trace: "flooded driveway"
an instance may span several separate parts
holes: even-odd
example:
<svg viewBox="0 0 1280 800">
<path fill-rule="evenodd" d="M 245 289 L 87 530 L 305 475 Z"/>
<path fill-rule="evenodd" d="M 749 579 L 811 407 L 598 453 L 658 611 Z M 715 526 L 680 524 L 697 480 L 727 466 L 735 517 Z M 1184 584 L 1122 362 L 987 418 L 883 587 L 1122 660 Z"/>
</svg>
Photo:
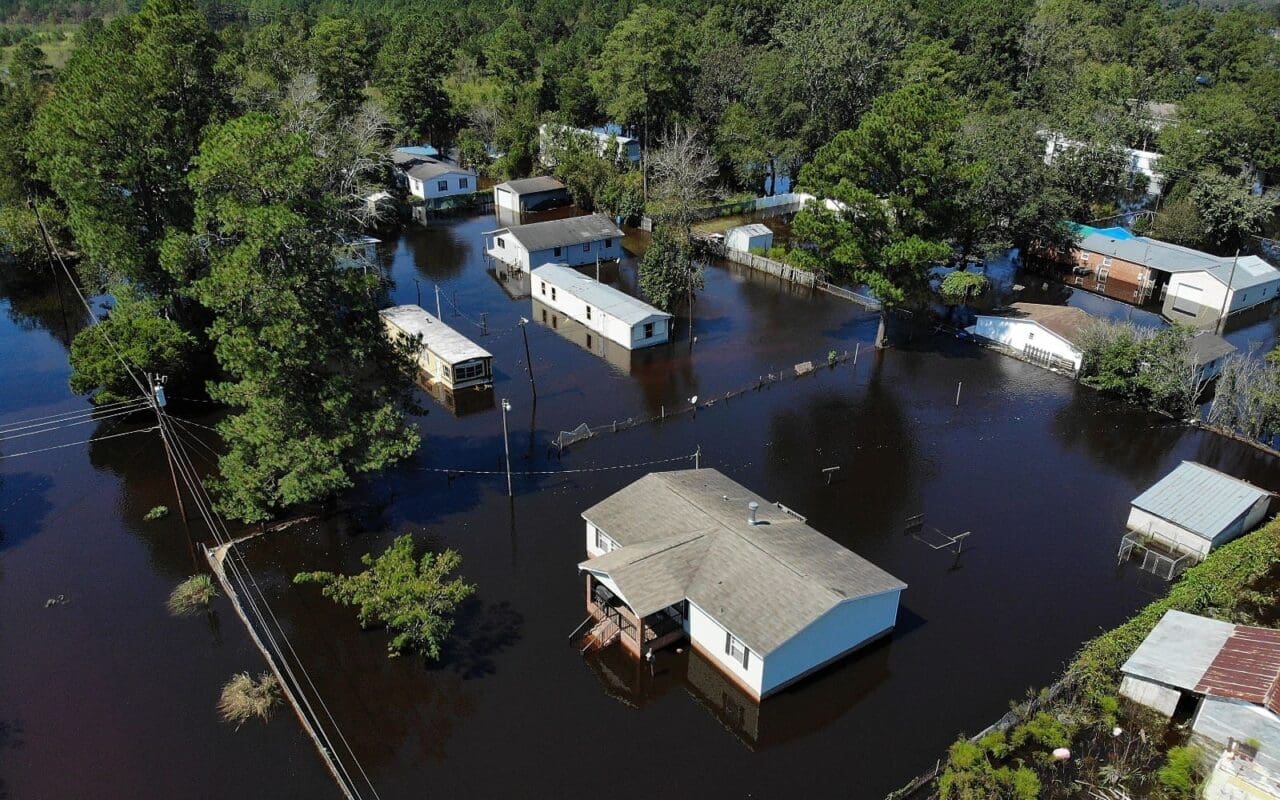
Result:
<svg viewBox="0 0 1280 800">
<path fill-rule="evenodd" d="M 636 799 L 664 790 L 718 797 L 880 797 L 933 763 L 958 731 L 976 732 L 1005 711 L 1008 701 L 1049 680 L 1080 643 L 1162 592 L 1163 584 L 1114 560 L 1129 500 L 1185 458 L 1280 490 L 1278 465 L 1257 451 L 1107 400 L 1058 376 L 955 340 L 920 336 L 879 355 L 870 349 L 877 320 L 855 306 L 721 265 L 708 269 L 690 335 L 682 318 L 673 344 L 632 354 L 602 351 L 570 326 L 544 324 L 522 280 L 484 261 L 479 242 L 494 220 L 474 217 L 412 228 L 382 246 L 388 303 L 417 302 L 434 312 L 438 284 L 443 318 L 494 354 L 494 394 L 455 410 L 427 397 L 418 456 L 350 493 L 336 511 L 245 544 L 247 560 L 381 797 L 552 797 L 594 790 Z M 210 618 L 171 619 L 163 607 L 168 591 L 193 568 L 180 520 L 141 521 L 150 506 L 173 501 L 159 441 L 144 433 L 0 461 L 0 797 L 324 797 L 338 794 L 289 710 L 235 732 L 215 719 L 216 693 L 231 672 L 265 668 L 224 598 Z M 696 450 L 702 463 L 806 516 L 809 524 L 908 582 L 895 635 L 756 707 L 695 656 L 666 652 L 650 667 L 609 652 L 584 658 L 567 640 L 586 614 L 576 564 L 585 556 L 581 511 L 652 469 L 690 467 Z M 384 633 L 359 631 L 352 613 L 289 581 L 301 569 L 357 569 L 361 553 L 380 550 L 405 531 L 423 545 L 458 549 L 465 576 L 479 586 L 442 664 L 386 658 Z M 66 390 L 66 325 L 51 292 L 10 285 L 0 308 L 0 424 L 85 407 Z M 971 532 L 960 559 L 904 534 L 903 521 L 917 513 L 945 533 Z M 143 415 L 36 436 L 46 446 L 148 426 Z M 507 398 L 515 498 L 506 497 L 501 411 Z M 634 293 L 634 261 L 602 266 L 601 279 Z M 747 388 L 809 359 L 819 366 L 812 375 Z M 585 422 L 600 432 L 559 452 L 552 441 Z M 178 400 L 172 411 L 192 423 L 208 423 L 206 405 Z M 527 374 L 520 318 L 526 318 L 537 400 Z M 859 358 L 828 370 L 827 353 L 856 350 Z M 210 432 L 190 425 L 188 435 L 215 446 Z M 0 440 L 0 455 L 27 450 Z"/>
</svg>

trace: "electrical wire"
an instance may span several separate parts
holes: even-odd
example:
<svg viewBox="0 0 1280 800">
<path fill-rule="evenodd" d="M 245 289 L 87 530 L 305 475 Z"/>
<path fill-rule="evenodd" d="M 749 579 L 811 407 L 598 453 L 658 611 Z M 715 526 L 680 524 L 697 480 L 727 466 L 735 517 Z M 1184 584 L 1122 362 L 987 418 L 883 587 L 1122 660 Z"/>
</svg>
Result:
<svg viewBox="0 0 1280 800">
<path fill-rule="evenodd" d="M 52 432 L 72 427 L 130 415 L 150 405 L 144 401 L 139 401 L 138 405 L 122 409 L 109 414 L 70 421 L 65 423 L 9 435 L 0 435 L 0 442 L 35 435 Z"/>
<path fill-rule="evenodd" d="M 7 423 L 0 426 L 0 436 L 11 431 L 54 424 L 64 419 L 71 419 L 109 410 L 114 410 L 126 405 L 142 404 L 146 402 L 139 398 L 105 404 L 86 409 L 82 409 Z"/>
<path fill-rule="evenodd" d="M 132 435 L 138 433 L 142 433 L 159 430 L 159 425 L 152 427 L 92 438 L 86 440 L 68 443 L 22 452 L 0 455 L 0 460 L 35 454 L 84 444 L 88 444 L 115 438 Z"/>
</svg>

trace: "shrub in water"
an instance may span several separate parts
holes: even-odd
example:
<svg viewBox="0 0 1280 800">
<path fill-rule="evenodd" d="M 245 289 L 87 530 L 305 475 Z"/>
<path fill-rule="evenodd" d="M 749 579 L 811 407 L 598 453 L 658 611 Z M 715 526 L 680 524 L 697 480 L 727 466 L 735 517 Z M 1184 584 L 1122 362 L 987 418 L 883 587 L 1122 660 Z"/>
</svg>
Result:
<svg viewBox="0 0 1280 800">
<path fill-rule="evenodd" d="M 149 510 L 145 516 L 144 514 L 144 520 L 149 521 L 154 521 L 166 517 L 169 513 L 169 509 L 164 505 L 158 505 Z"/>
<path fill-rule="evenodd" d="M 244 722 L 256 717 L 268 722 L 275 706 L 280 698 L 280 683 L 272 673 L 263 672 L 256 681 L 248 672 L 241 672 L 233 676 L 223 687 L 218 705 L 218 711 L 224 721 L 236 723 L 237 730 Z"/>
<path fill-rule="evenodd" d="M 167 606 L 171 613 L 178 615 L 186 615 L 202 609 L 207 608 L 213 597 L 218 595 L 212 579 L 208 574 L 199 574 L 190 577 L 178 585 L 173 591 L 168 599 Z"/>
</svg>

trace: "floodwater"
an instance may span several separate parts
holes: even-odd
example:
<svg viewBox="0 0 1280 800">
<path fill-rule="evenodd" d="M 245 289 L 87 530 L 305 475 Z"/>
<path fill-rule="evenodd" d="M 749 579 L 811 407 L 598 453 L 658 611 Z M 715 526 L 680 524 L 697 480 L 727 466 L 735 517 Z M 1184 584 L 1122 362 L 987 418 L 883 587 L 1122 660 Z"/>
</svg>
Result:
<svg viewBox="0 0 1280 800">
<path fill-rule="evenodd" d="M 635 799 L 665 791 L 719 797 L 881 797 L 932 764 L 959 731 L 975 732 L 1005 712 L 1009 700 L 1048 682 L 1080 643 L 1162 592 L 1163 584 L 1114 560 L 1129 500 L 1185 458 L 1280 490 L 1276 461 L 1258 451 L 1107 400 L 1054 374 L 955 340 L 897 330 L 893 350 L 872 352 L 876 318 L 832 296 L 808 294 L 724 265 L 710 268 L 696 304 L 692 344 L 682 319 L 672 345 L 624 356 L 590 347 L 573 327 L 543 323 L 526 284 L 485 262 L 479 248 L 487 217 L 443 221 L 390 238 L 381 248 L 389 302 L 434 305 L 439 285 L 443 318 L 494 353 L 495 390 L 455 409 L 424 396 L 423 447 L 412 461 L 362 484 L 342 499 L 341 510 L 243 544 L 249 565 L 380 797 L 572 797 L 588 791 Z M 291 712 L 235 730 L 215 718 L 219 686 L 234 672 L 265 667 L 224 597 L 209 617 L 171 618 L 163 600 L 193 566 L 180 520 L 142 521 L 153 504 L 174 505 L 159 440 L 142 433 L 0 461 L 0 797 L 337 797 L 337 792 Z M 807 516 L 810 524 L 908 582 L 896 634 L 756 707 L 694 655 L 666 653 L 650 667 L 609 652 L 584 658 L 567 639 L 586 614 L 576 564 L 585 557 L 581 511 L 652 469 L 687 467 L 700 449 L 700 462 Z M 407 531 L 423 546 L 456 548 L 478 592 L 462 613 L 442 663 L 386 657 L 384 632 L 359 630 L 352 612 L 289 580 L 301 569 L 357 570 L 359 557 Z M 66 342 L 78 316 L 41 280 L 0 284 L 0 426 L 85 406 L 66 389 Z M 0 456 L 149 426 L 141 415 L 0 442 Z M 944 533 L 971 532 L 960 558 L 902 534 L 904 519 L 918 512 Z M 818 370 L 725 399 L 726 395 L 808 359 Z M 503 466 L 502 399 L 506 397 L 515 498 L 507 498 Z M 634 261 L 602 267 L 601 279 L 635 291 Z M 583 422 L 601 431 L 559 453 L 551 440 Z M 207 424 L 207 405 L 174 400 L 178 417 Z M 537 400 L 526 369 L 520 318 L 526 318 Z M 859 358 L 828 370 L 826 353 L 856 350 Z M 171 398 L 200 397 L 196 387 L 169 386 Z"/>
</svg>

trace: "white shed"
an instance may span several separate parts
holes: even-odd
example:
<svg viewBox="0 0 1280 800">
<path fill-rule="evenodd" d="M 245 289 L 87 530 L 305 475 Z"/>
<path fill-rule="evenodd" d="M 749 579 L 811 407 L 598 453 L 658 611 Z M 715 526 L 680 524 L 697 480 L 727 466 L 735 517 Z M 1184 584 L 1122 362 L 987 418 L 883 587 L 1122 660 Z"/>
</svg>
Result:
<svg viewBox="0 0 1280 800">
<path fill-rule="evenodd" d="M 1080 333 L 1091 319 L 1087 313 L 1074 307 L 1015 302 L 1006 313 L 995 315 L 978 315 L 975 324 L 966 329 L 970 333 L 1008 349 L 1034 363 L 1074 374 L 1080 370 L 1084 353 L 1076 343 Z"/>
<path fill-rule="evenodd" d="M 727 249 L 745 252 L 755 252 L 760 253 L 768 251 L 773 245 L 773 231 L 761 222 L 730 228 L 725 234 L 725 242 Z"/>
<path fill-rule="evenodd" d="M 475 171 L 439 158 L 425 156 L 411 150 L 402 149 L 393 152 L 392 157 L 399 179 L 409 194 L 421 200 L 435 200 L 453 196 L 471 194 L 477 190 L 477 176 Z"/>
<path fill-rule="evenodd" d="M 672 316 L 642 301 L 564 265 L 545 264 L 532 271 L 532 289 L 534 300 L 566 315 L 584 326 L 630 350 L 661 344 L 669 340 Z"/>
<path fill-rule="evenodd" d="M 619 259 L 622 254 L 622 231 L 607 217 L 597 214 L 506 227 L 485 233 L 485 250 L 489 256 L 519 269 L 528 270 L 545 263 L 563 263 L 572 266 Z"/>
<path fill-rule="evenodd" d="M 1243 256 L 1239 258 L 1219 258 L 1205 255 L 1206 269 L 1200 263 L 1188 264 L 1185 269 L 1171 270 L 1162 311 L 1169 320 L 1202 327 L 1213 327 L 1224 313 L 1228 316 L 1262 304 L 1275 301 L 1280 294 L 1280 270 L 1257 256 Z"/>
<path fill-rule="evenodd" d="M 578 568 L 586 576 L 588 611 L 606 627 L 614 624 L 621 632 L 612 636 L 640 656 L 687 636 L 693 647 L 751 697 L 761 700 L 888 633 L 894 628 L 903 582 L 805 524 L 806 519 L 780 504 L 769 502 L 715 470 L 699 469 L 649 474 L 584 512 L 588 558 Z"/>
<path fill-rule="evenodd" d="M 494 186 L 494 202 L 496 208 L 517 212 L 539 211 L 568 204 L 572 201 L 564 183 L 553 177 L 543 176 L 508 181 Z"/>
<path fill-rule="evenodd" d="M 418 339 L 422 345 L 418 358 L 418 363 L 425 377 L 434 384 L 438 384 L 452 390 L 492 383 L 492 358 L 491 354 L 417 305 L 409 304 L 386 309 L 379 312 L 389 335 L 401 339 Z"/>
<path fill-rule="evenodd" d="M 1170 547 L 1200 560 L 1213 549 L 1246 533 L 1258 525 L 1267 514 L 1272 496 L 1270 492 L 1196 462 L 1184 461 L 1170 473 L 1133 500 L 1126 526 L 1132 531 L 1157 538 Z"/>
</svg>

